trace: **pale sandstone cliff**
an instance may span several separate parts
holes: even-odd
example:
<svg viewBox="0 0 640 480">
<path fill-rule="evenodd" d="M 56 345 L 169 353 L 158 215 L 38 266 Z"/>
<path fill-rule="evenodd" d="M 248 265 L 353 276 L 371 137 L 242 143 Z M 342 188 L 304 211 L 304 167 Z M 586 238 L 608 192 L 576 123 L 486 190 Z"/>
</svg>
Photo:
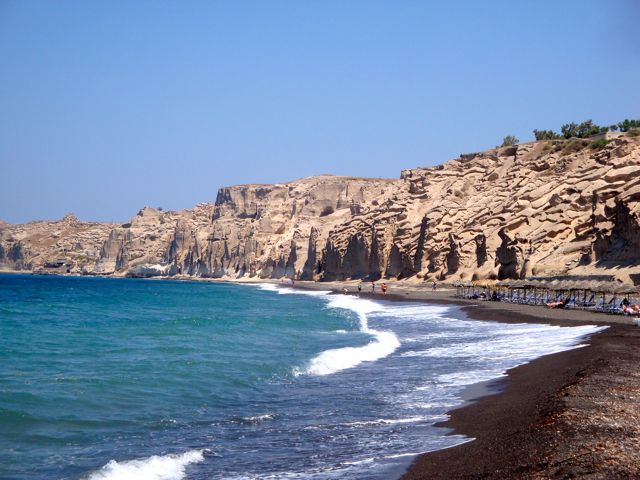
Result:
<svg viewBox="0 0 640 480">
<path fill-rule="evenodd" d="M 593 148 L 589 140 L 558 140 L 534 142 L 465 155 L 434 168 L 417 168 L 403 171 L 399 180 L 365 179 L 324 175 L 282 184 L 237 186 L 220 189 L 215 204 L 202 204 L 191 210 L 167 212 L 146 208 L 125 225 L 82 223 L 69 216 L 58 222 L 34 222 L 23 225 L 0 224 L 0 268 L 55 270 L 62 268 L 74 272 L 139 276 L 178 275 L 225 278 L 253 277 L 266 278 L 290 277 L 325 280 L 355 278 L 448 279 L 517 278 L 546 275 L 611 275 L 627 282 L 640 283 L 640 136 L 631 134 L 609 134 L 610 142 L 602 148 Z"/>
<path fill-rule="evenodd" d="M 39 221 L 14 225 L 0 222 L 0 269 L 28 270 L 40 268 L 47 266 L 61 271 L 72 270 L 79 272 L 86 268 L 92 271 L 99 256 L 102 247 L 114 224 L 93 222 L 82 222 L 72 215 L 68 215 L 57 221 Z"/>
</svg>

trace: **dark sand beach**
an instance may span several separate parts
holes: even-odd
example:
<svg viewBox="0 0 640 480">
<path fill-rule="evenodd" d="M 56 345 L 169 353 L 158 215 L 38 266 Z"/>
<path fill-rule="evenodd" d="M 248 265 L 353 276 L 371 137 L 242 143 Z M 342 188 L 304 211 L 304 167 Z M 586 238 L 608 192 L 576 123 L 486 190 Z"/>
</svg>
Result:
<svg viewBox="0 0 640 480">
<path fill-rule="evenodd" d="M 469 318 L 505 322 L 530 322 L 563 325 L 598 324 L 610 327 L 586 340 L 589 346 L 542 357 L 530 363 L 510 370 L 504 379 L 470 387 L 466 392 L 464 406 L 450 412 L 450 419 L 437 425 L 450 429 L 451 433 L 465 434 L 475 440 L 456 447 L 420 455 L 402 478 L 407 480 L 426 479 L 584 478 L 589 479 L 640 478 L 640 331 L 628 317 L 606 315 L 576 310 L 558 310 L 504 303 L 469 301 L 452 298 L 453 290 L 432 291 L 426 287 L 390 285 L 390 293 L 385 296 L 374 294 L 377 299 L 427 301 L 433 303 L 461 305 Z M 355 291 L 355 283 L 327 283 L 297 282 L 299 288 L 330 289 L 340 292 L 346 287 L 351 294 Z M 363 284 L 363 291 L 370 292 L 369 284 Z"/>
</svg>

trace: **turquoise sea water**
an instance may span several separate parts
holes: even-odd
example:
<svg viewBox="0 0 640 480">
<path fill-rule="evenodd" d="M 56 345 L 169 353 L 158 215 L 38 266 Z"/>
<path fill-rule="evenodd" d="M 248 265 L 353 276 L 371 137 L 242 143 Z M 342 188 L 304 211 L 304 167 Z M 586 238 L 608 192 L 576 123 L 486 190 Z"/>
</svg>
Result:
<svg viewBox="0 0 640 480">
<path fill-rule="evenodd" d="M 469 321 L 457 308 L 385 301 L 267 286 L 119 279 L 0 275 L 0 479 L 94 479 L 365 478 L 396 478 L 416 453 L 445 447 L 468 440 L 432 426 L 460 401 L 459 394 L 466 385 L 500 376 L 504 370 L 545 354 L 574 347 L 596 327 L 563 328 L 540 325 L 514 325 Z"/>
</svg>

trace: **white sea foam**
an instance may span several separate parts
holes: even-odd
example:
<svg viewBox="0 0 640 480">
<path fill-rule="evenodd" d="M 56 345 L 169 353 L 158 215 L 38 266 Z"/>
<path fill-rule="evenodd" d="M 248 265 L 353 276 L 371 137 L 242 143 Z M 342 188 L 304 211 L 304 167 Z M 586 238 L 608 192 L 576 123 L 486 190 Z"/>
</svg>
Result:
<svg viewBox="0 0 640 480">
<path fill-rule="evenodd" d="M 454 387 L 458 387 L 465 386 L 496 379 L 505 375 L 505 373 L 491 369 L 486 369 L 482 370 L 471 370 L 455 372 L 456 373 L 438 375 L 437 380 L 441 386 Z"/>
<path fill-rule="evenodd" d="M 428 421 L 433 421 L 436 416 L 417 416 L 419 417 L 414 417 L 395 419 L 379 419 L 368 421 L 360 421 L 345 423 L 341 425 L 348 426 L 361 427 L 383 425 L 408 424 L 411 423 L 416 423 Z"/>
<path fill-rule="evenodd" d="M 373 420 L 367 420 L 333 424 L 319 424 L 305 427 L 305 430 L 334 429 L 337 427 L 371 427 L 388 425 L 409 424 L 428 422 L 432 423 L 439 420 L 445 419 L 448 417 L 441 415 L 428 415 L 424 416 L 418 416 L 394 419 L 386 419 L 382 418 Z"/>
<path fill-rule="evenodd" d="M 350 295 L 329 295 L 331 291 L 297 289 L 269 283 L 262 283 L 257 286 L 262 290 L 276 292 L 280 294 L 299 294 L 320 297 L 325 297 L 328 302 L 328 308 L 345 309 L 354 311 L 358 315 L 360 331 L 372 335 L 375 339 L 363 347 L 348 347 L 326 350 L 311 360 L 307 368 L 302 370 L 298 368 L 293 368 L 293 374 L 326 375 L 332 374 L 347 369 L 355 367 L 364 362 L 376 361 L 393 353 L 400 345 L 398 338 L 393 332 L 370 329 L 368 325 L 367 314 L 376 311 L 384 310 L 383 306 L 373 301 Z M 403 315 L 402 310 L 398 310 L 398 315 Z M 346 331 L 338 330 L 338 334 Z M 407 315 L 412 314 L 408 310 Z"/>
<path fill-rule="evenodd" d="M 204 450 L 193 450 L 177 455 L 153 456 L 146 458 L 118 462 L 113 459 L 99 470 L 89 475 L 88 480 L 180 480 L 186 477 L 186 467 L 190 464 L 202 462 L 204 459 Z"/>
<path fill-rule="evenodd" d="M 259 423 L 270 420 L 272 420 L 276 417 L 272 414 L 265 414 L 263 415 L 262 415 L 242 417 L 242 421 L 248 423 Z"/>
<path fill-rule="evenodd" d="M 368 464 L 373 462 L 377 459 L 374 457 L 369 457 L 361 460 L 351 461 L 347 461 L 343 462 L 344 465 L 351 466 L 366 464 Z"/>
<path fill-rule="evenodd" d="M 278 287 L 274 284 L 270 283 L 257 283 L 253 284 L 254 283 L 248 285 L 257 286 L 260 290 L 269 291 L 277 291 Z"/>
<path fill-rule="evenodd" d="M 592 326 L 579 326 L 567 328 L 547 325 L 532 324 L 524 326 L 502 326 L 497 328 L 488 335 L 482 332 L 478 332 L 474 341 L 434 347 L 425 350 L 407 351 L 402 356 L 408 356 L 448 358 L 463 357 L 489 361 L 494 365 L 496 361 L 513 359 L 517 357 L 524 358 L 533 358 L 584 346 L 583 344 L 576 344 L 576 340 L 599 331 L 604 327 Z"/>
<path fill-rule="evenodd" d="M 347 369 L 352 368 L 364 362 L 376 361 L 393 353 L 400 345 L 398 338 L 393 332 L 370 329 L 368 325 L 367 314 L 376 311 L 382 310 L 384 307 L 373 301 L 348 295 L 336 295 L 328 297 L 328 308 L 348 309 L 356 312 L 359 318 L 360 330 L 373 336 L 374 340 L 362 347 L 346 347 L 324 351 L 310 361 L 309 365 L 304 373 L 312 375 L 329 375 Z"/>
<path fill-rule="evenodd" d="M 282 295 L 292 294 L 312 296 L 321 297 L 329 295 L 332 291 L 324 290 L 305 290 L 287 287 L 283 287 L 278 289 L 278 293 Z"/>
<path fill-rule="evenodd" d="M 419 455 L 424 452 L 409 452 L 405 453 L 388 455 L 383 457 L 385 459 L 393 459 L 407 457 L 413 457 Z"/>
<path fill-rule="evenodd" d="M 369 330 L 377 339 L 362 347 L 346 347 L 324 351 L 316 357 L 312 359 L 308 367 L 303 373 L 314 375 L 329 375 L 347 369 L 352 368 L 364 362 L 376 361 L 391 354 L 399 347 L 400 343 L 395 335 L 390 332 L 374 332 Z"/>
<path fill-rule="evenodd" d="M 412 320 L 413 319 L 419 319 L 423 320 L 427 317 L 430 321 L 441 320 L 446 320 L 447 318 L 442 316 L 451 310 L 451 307 L 445 306 L 421 304 L 393 304 L 390 308 L 395 318 L 400 318 Z"/>
<path fill-rule="evenodd" d="M 316 290 L 298 289 L 287 286 L 275 284 L 271 283 L 254 284 L 257 285 L 259 289 L 266 291 L 275 292 L 281 295 L 291 294 L 295 294 L 311 296 L 326 296 L 332 292 L 328 290 Z"/>
<path fill-rule="evenodd" d="M 571 327 L 561 327 L 539 324 L 506 325 L 498 324 L 476 323 L 477 341 L 430 348 L 425 350 L 405 352 L 403 356 L 471 359 L 475 362 L 482 361 L 484 368 L 461 370 L 450 373 L 437 375 L 436 382 L 416 387 L 417 391 L 438 390 L 440 396 L 446 391 L 454 391 L 466 386 L 498 378 L 506 375 L 506 370 L 528 362 L 538 357 L 587 346 L 582 340 L 587 336 L 608 328 L 590 325 Z M 488 334 L 480 330 L 486 330 L 488 325 L 495 329 Z"/>
</svg>

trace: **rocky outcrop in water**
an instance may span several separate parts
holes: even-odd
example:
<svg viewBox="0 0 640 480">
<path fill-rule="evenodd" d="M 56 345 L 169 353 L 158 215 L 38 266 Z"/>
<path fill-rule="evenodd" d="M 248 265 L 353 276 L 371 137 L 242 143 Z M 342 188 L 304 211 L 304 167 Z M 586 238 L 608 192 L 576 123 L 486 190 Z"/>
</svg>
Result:
<svg viewBox="0 0 640 480">
<path fill-rule="evenodd" d="M 46 270 L 62 263 L 70 272 L 115 275 L 177 275 L 224 278 L 270 278 L 291 277 L 322 280 L 396 278 L 420 281 L 425 279 L 464 280 L 491 278 L 522 278 L 526 276 L 613 274 L 625 282 L 640 277 L 640 136 L 630 133 L 609 134 L 609 143 L 603 147 L 586 140 L 549 140 L 467 154 L 436 167 L 404 170 L 398 180 L 350 178 L 326 175 L 275 185 L 243 185 L 219 189 L 215 204 L 202 204 L 191 210 L 168 212 L 145 207 L 128 223 L 121 225 L 81 222 L 71 216 L 57 222 L 34 222 L 23 225 L 0 224 L 0 266 L 5 268 Z"/>
</svg>

